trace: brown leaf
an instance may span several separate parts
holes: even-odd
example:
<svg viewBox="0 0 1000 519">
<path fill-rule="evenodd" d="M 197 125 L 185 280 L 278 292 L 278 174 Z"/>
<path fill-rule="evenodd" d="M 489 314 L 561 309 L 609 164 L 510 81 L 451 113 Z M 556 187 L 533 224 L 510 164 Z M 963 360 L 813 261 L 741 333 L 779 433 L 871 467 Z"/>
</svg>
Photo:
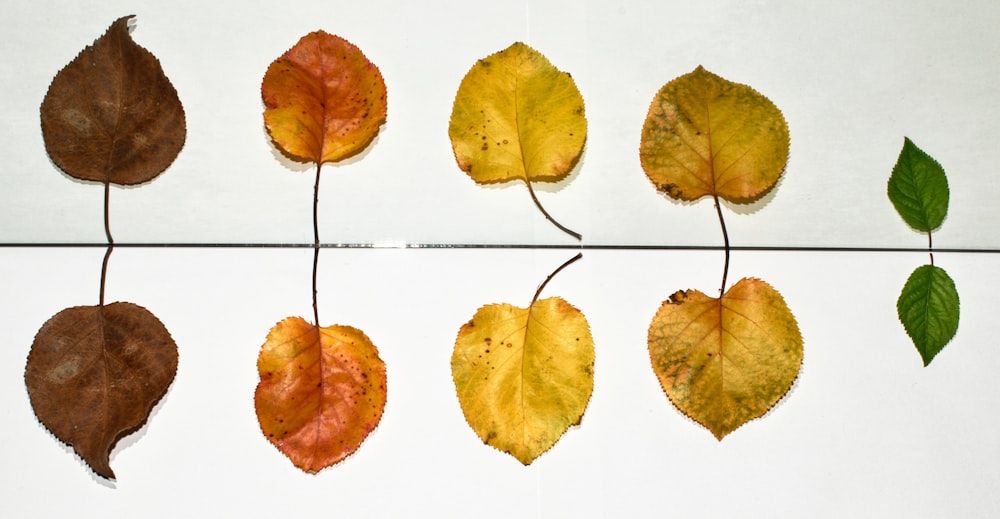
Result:
<svg viewBox="0 0 1000 519">
<path fill-rule="evenodd" d="M 25 381 L 32 406 L 38 418 L 57 438 L 73 447 L 96 473 L 106 478 L 115 478 L 109 464 L 109 455 L 118 440 L 142 426 L 146 421 L 152 408 L 166 392 L 175 376 L 178 360 L 177 347 L 164 325 L 148 310 L 132 303 L 118 302 L 107 305 L 72 307 L 59 312 L 43 325 L 36 336 L 29 355 L 25 372 Z"/>
<path fill-rule="evenodd" d="M 41 106 L 41 120 L 44 142 L 49 155 L 55 164 L 66 173 L 78 179 L 128 185 L 143 183 L 155 178 L 171 164 L 183 146 L 186 135 L 184 112 L 176 91 L 162 71 L 159 61 L 148 51 L 133 42 L 128 31 L 129 16 L 116 20 L 105 34 L 85 49 L 55 76 Z"/>
</svg>

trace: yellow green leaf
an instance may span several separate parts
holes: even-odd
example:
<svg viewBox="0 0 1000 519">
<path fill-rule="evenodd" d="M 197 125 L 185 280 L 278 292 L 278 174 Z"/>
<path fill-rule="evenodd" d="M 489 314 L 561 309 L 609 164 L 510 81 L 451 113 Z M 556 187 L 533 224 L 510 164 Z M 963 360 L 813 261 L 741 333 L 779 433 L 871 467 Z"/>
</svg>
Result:
<svg viewBox="0 0 1000 519">
<path fill-rule="evenodd" d="M 748 421 L 762 416 L 784 396 L 796 378 L 803 358 L 803 341 L 794 317 L 779 293 L 762 280 L 744 278 L 731 287 L 721 298 L 711 298 L 696 290 L 677 292 L 660 307 L 649 328 L 648 345 L 652 366 L 666 395 L 678 409 L 710 430 L 719 440 Z"/>
<path fill-rule="evenodd" d="M 691 201 L 707 195 L 717 196 L 734 203 L 747 203 L 757 200 L 773 187 L 784 170 L 789 151 L 789 134 L 787 125 L 780 111 L 771 101 L 748 86 L 731 82 L 711 73 L 700 66 L 692 72 L 672 80 L 661 88 L 652 101 L 642 131 L 640 147 L 640 161 L 644 170 L 657 189 L 676 199 Z"/>
<path fill-rule="evenodd" d="M 526 466 L 550 448 L 570 426 L 580 422 L 593 388 L 594 345 L 587 321 L 581 312 L 561 298 L 555 297 L 536 301 L 527 309 L 505 304 L 492 304 L 480 308 L 471 320 L 460 328 L 451 362 L 453 377 L 459 401 L 468 424 L 485 443 L 510 454 Z"/>
</svg>

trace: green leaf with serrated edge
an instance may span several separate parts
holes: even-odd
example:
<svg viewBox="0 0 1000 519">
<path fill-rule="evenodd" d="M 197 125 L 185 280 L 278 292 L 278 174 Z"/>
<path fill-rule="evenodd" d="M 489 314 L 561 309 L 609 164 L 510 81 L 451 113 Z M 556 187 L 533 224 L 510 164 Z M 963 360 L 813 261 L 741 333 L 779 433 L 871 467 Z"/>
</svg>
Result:
<svg viewBox="0 0 1000 519">
<path fill-rule="evenodd" d="M 933 265 L 924 265 L 919 267 L 911 274 L 904 287 L 897 302 L 897 309 L 899 318 L 922 358 L 926 367 L 933 359 L 955 335 L 959 322 L 959 298 L 954 282 L 944 270 Z"/>
<path fill-rule="evenodd" d="M 943 168 L 936 160 L 916 146 L 912 141 L 904 137 L 904 144 L 888 182 L 888 196 L 896 209 L 906 223 L 918 231 L 929 232 L 941 225 L 947 212 L 949 199 L 949 191 L 947 179 Z"/>
</svg>

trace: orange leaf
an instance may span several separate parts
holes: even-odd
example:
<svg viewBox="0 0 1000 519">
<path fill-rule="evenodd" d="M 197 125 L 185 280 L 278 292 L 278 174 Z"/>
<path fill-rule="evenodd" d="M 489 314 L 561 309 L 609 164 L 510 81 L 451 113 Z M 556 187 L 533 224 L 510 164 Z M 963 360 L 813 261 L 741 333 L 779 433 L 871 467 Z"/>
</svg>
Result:
<svg viewBox="0 0 1000 519">
<path fill-rule="evenodd" d="M 307 35 L 269 66 L 262 83 L 262 95 L 266 108 L 264 115 L 265 124 L 274 142 L 285 152 L 294 158 L 319 164 L 345 159 L 362 151 L 376 136 L 386 117 L 386 88 L 380 72 L 357 47 L 340 37 L 318 30 Z"/>
<path fill-rule="evenodd" d="M 376 348 L 364 333 L 352 327 L 336 325 L 320 328 L 299 317 L 288 317 L 272 328 L 258 358 L 260 381 L 255 392 L 255 406 L 261 428 L 266 437 L 300 469 L 312 473 L 339 462 L 357 449 L 366 437 L 379 423 L 386 401 L 386 370 Z"/>
<path fill-rule="evenodd" d="M 789 389 L 797 376 L 803 357 L 803 342 L 795 319 L 779 293 L 762 280 L 744 278 L 731 287 L 721 298 L 711 298 L 696 290 L 677 292 L 660 307 L 649 328 L 648 345 L 652 365 L 664 391 L 677 408 L 712 432 L 719 440 L 746 422 L 761 416 L 777 403 Z"/>
</svg>

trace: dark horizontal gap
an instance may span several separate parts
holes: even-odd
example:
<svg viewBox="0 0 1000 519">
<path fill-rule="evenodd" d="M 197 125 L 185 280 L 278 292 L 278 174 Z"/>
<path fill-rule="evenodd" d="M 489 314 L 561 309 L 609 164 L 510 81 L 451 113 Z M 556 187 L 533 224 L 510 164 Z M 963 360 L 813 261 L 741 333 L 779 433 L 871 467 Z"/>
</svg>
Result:
<svg viewBox="0 0 1000 519">
<path fill-rule="evenodd" d="M 725 250 L 721 245 L 636 245 L 618 244 L 610 245 L 594 244 L 572 245 L 534 244 L 458 244 L 436 243 L 407 243 L 403 244 L 385 243 L 323 243 L 320 248 L 345 249 L 504 249 L 529 250 L 600 250 L 669 251 L 673 250 L 716 251 Z M 928 252 L 928 248 L 908 247 L 854 247 L 832 246 L 730 246 L 732 251 L 826 252 Z M 314 248 L 312 243 L 116 243 L 115 248 L 241 248 L 264 249 L 297 248 Z M 107 248 L 107 243 L 0 243 L 0 247 L 51 248 Z M 980 253 L 991 254 L 1000 253 L 1000 249 L 976 248 L 934 248 L 933 253 Z"/>
</svg>

